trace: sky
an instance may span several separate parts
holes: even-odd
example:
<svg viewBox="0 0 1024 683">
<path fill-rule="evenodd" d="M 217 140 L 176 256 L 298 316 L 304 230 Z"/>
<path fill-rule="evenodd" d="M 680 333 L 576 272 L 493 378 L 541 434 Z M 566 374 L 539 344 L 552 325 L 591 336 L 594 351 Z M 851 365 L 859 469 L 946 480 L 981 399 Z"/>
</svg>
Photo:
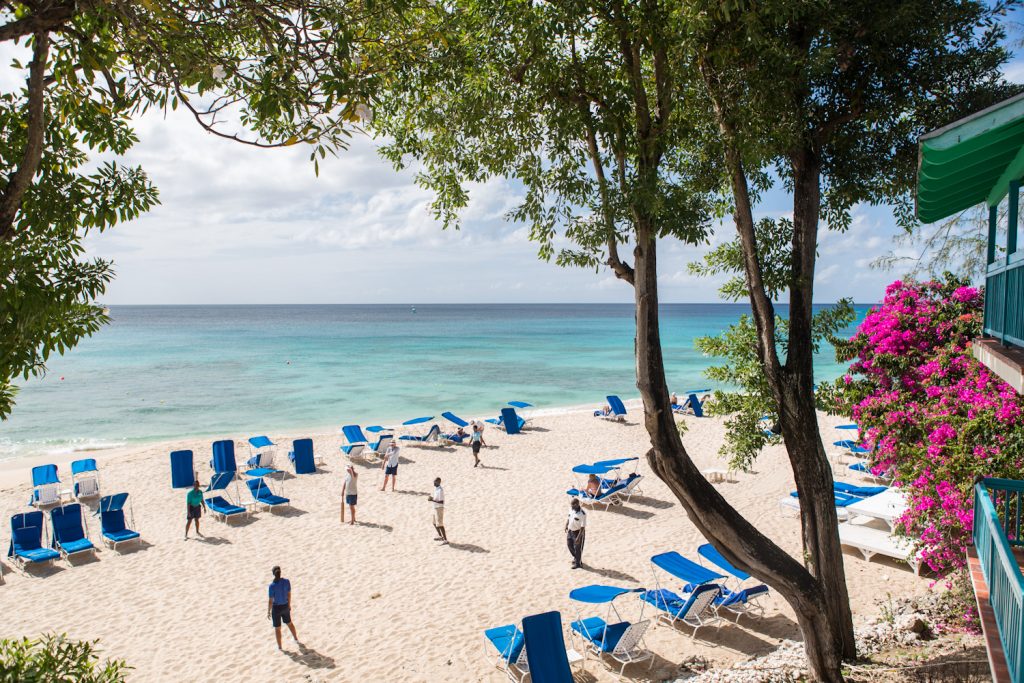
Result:
<svg viewBox="0 0 1024 683">
<path fill-rule="evenodd" d="M 444 231 L 430 213 L 431 194 L 415 185 L 413 170 L 398 172 L 376 154 L 375 142 L 357 133 L 349 149 L 321 162 L 317 178 L 305 144 L 281 149 L 258 149 L 221 139 L 203 131 L 181 108 L 176 112 L 151 112 L 137 120 L 138 143 L 122 160 L 125 164 L 141 164 L 159 190 L 161 203 L 138 219 L 86 238 L 87 255 L 113 260 L 117 276 L 101 299 L 106 304 L 460 303 L 631 303 L 633 290 L 606 270 L 565 269 L 537 258 L 537 245 L 528 240 L 528 226 L 506 222 L 505 213 L 516 204 L 521 192 L 514 183 L 496 179 L 472 188 L 460 231 Z M 846 296 L 864 304 L 879 301 L 885 286 L 900 274 L 871 268 L 872 261 L 890 251 L 898 230 L 887 207 L 856 206 L 851 229 L 845 233 L 821 230 L 814 301 L 825 304 Z M 713 246 L 732 239 L 735 230 L 729 222 L 715 231 L 711 246 L 696 247 L 664 239 L 659 248 L 659 288 L 662 302 L 715 302 L 721 279 L 689 275 L 687 265 Z M 757 215 L 788 215 L 791 207 L 784 192 L 775 189 L 764 198 Z M 0 90 L 9 91 L 24 77 L 8 65 L 15 52 L 0 48 Z M 1024 83 L 1024 59 L 1016 56 L 1007 69 L 1008 79 Z"/>
</svg>

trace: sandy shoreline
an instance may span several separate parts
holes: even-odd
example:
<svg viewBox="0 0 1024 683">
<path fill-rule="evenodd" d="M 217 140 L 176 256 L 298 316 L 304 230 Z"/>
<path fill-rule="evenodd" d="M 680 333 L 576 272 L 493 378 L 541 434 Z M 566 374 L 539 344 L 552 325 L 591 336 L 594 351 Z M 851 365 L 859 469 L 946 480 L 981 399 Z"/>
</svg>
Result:
<svg viewBox="0 0 1024 683">
<path fill-rule="evenodd" d="M 633 402 L 626 425 L 596 420 L 586 411 L 537 416 L 534 429 L 513 437 L 488 428 L 482 468 L 474 469 L 468 448 L 404 447 L 397 492 L 379 492 L 380 470 L 360 466 L 359 527 L 340 526 L 337 518 L 342 469 L 340 434 L 269 434 L 278 444 L 278 465 L 285 465 L 290 437 L 311 436 L 327 464 L 322 473 L 286 479 L 283 492 L 294 508 L 229 525 L 203 518 L 207 541 L 183 540 L 184 491 L 170 489 L 168 451 L 191 448 L 202 480 L 209 478 L 210 438 L 133 446 L 97 452 L 104 492 L 129 491 L 144 544 L 137 550 L 99 552 L 97 559 L 66 564 L 42 577 L 25 577 L 3 560 L 6 585 L 0 586 L 1 637 L 32 635 L 49 630 L 66 631 L 76 638 L 99 638 L 106 655 L 127 658 L 137 680 L 502 681 L 482 631 L 540 611 L 560 610 L 566 626 L 577 615 L 568 590 L 590 583 L 653 586 L 650 555 L 672 549 L 691 557 L 702 540 L 666 487 L 641 463 L 644 495 L 617 509 L 591 511 L 583 570 L 571 571 L 562 531 L 574 464 L 643 454 L 649 443 Z M 721 664 L 765 652 L 798 633 L 790 611 L 780 598 L 772 597 L 765 620 L 725 626 L 695 642 L 683 631 L 660 625 L 650 628 L 645 641 L 656 656 L 653 669 L 627 668 L 627 678 L 658 681 L 673 674 L 677 663 L 696 653 Z M 780 514 L 777 503 L 793 486 L 783 447 L 767 448 L 752 473 L 718 485 L 723 494 L 761 530 L 793 554 L 799 551 L 799 520 Z M 849 553 L 845 563 L 856 617 L 875 615 L 877 599 L 927 591 L 930 581 L 884 559 L 868 563 Z M 87 454 L 79 453 L 0 462 L 0 500 L 6 548 L 9 515 L 26 510 L 32 464 L 56 462 L 65 481 L 69 479 L 68 463 Z M 294 585 L 294 617 L 305 654 L 286 639 L 285 653 L 277 652 L 265 613 L 266 589 L 273 564 L 279 564 Z M 716 454 L 724 431 L 720 420 L 690 418 L 684 442 L 701 468 L 722 466 Z M 436 546 L 426 496 L 435 475 L 442 478 L 448 499 L 446 523 L 452 546 Z M 597 681 L 615 680 L 606 667 L 591 660 L 586 669 Z M 636 618 L 640 601 L 621 599 L 625 618 Z M 820 417 L 826 441 L 838 419 Z M 238 460 L 247 454 L 243 435 L 235 435 Z M 98 543 L 98 518 L 89 517 L 91 537 Z"/>
</svg>

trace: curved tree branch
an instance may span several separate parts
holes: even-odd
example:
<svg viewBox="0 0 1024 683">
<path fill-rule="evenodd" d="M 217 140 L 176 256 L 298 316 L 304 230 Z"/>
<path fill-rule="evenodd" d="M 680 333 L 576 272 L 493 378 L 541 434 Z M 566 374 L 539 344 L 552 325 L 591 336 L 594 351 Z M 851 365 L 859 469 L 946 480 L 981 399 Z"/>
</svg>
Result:
<svg viewBox="0 0 1024 683">
<path fill-rule="evenodd" d="M 7 241 L 14 236 L 14 219 L 21 206 L 22 200 L 38 169 L 42 156 L 44 132 L 46 126 L 44 106 L 45 81 L 45 72 L 49 54 L 50 36 L 46 31 L 35 34 L 33 50 L 33 58 L 29 66 L 28 96 L 27 137 L 20 163 L 8 179 L 0 198 L 0 240 Z"/>
</svg>

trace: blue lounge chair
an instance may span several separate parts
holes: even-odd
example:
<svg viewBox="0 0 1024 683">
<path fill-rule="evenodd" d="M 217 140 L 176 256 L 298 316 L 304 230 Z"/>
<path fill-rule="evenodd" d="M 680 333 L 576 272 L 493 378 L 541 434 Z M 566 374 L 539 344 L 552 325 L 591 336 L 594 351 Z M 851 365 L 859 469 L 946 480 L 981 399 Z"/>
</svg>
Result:
<svg viewBox="0 0 1024 683">
<path fill-rule="evenodd" d="M 715 582 L 696 586 L 690 593 L 681 596 L 672 591 L 662 588 L 644 591 L 639 598 L 661 611 L 658 617 L 671 625 L 681 622 L 693 628 L 692 638 L 695 638 L 700 628 L 714 624 L 721 625 L 721 618 L 714 610 L 715 601 L 721 598 L 721 586 Z"/>
<path fill-rule="evenodd" d="M 29 501 L 29 505 L 39 507 L 60 504 L 62 496 L 61 488 L 56 465 L 49 464 L 33 467 L 31 471 L 33 491 Z"/>
<path fill-rule="evenodd" d="M 603 490 L 596 497 L 589 494 L 584 490 L 573 488 L 566 491 L 567 494 L 580 500 L 581 504 L 594 505 L 604 505 L 606 510 L 613 504 L 617 504 L 621 503 L 620 495 L 628 485 L 625 482 Z"/>
<path fill-rule="evenodd" d="M 275 444 L 265 434 L 248 438 L 250 456 L 246 462 L 247 466 L 251 468 L 272 468 L 273 464 Z"/>
<path fill-rule="evenodd" d="M 713 545 L 707 543 L 698 547 L 697 551 L 699 555 L 723 571 L 735 578 L 739 583 L 739 587 L 734 590 L 724 589 L 722 598 L 718 605 L 738 614 L 747 614 L 763 616 L 765 610 L 758 600 L 762 596 L 767 596 L 769 592 L 768 586 L 763 584 L 743 587 L 742 583 L 752 578 L 749 574 L 735 567 L 723 557 Z"/>
<path fill-rule="evenodd" d="M 312 439 L 307 438 L 293 441 L 293 449 L 289 454 L 289 458 L 292 460 L 296 474 L 308 474 L 317 472 Z"/>
<path fill-rule="evenodd" d="M 882 493 L 889 488 L 885 486 L 859 486 L 837 481 L 834 484 L 834 491 L 845 493 L 855 497 L 864 498 L 870 497 Z"/>
<path fill-rule="evenodd" d="M 348 445 L 341 446 L 341 450 L 346 456 L 353 457 L 360 456 L 367 446 L 369 442 L 358 425 L 347 425 L 342 428 L 343 434 L 348 442 Z"/>
<path fill-rule="evenodd" d="M 190 450 L 178 450 L 170 453 L 170 457 L 172 484 L 172 488 L 191 488 L 196 478 L 193 463 L 193 452 Z"/>
<path fill-rule="evenodd" d="M 517 626 L 511 624 L 484 630 L 485 637 L 498 653 L 496 666 L 514 680 L 522 681 L 529 674 L 529 670 L 523 633 Z"/>
<path fill-rule="evenodd" d="M 276 507 L 290 505 L 290 499 L 274 494 L 267 483 L 260 477 L 256 477 L 245 482 L 255 502 L 272 510 Z"/>
<path fill-rule="evenodd" d="M 212 444 L 213 457 L 210 464 L 214 472 L 236 472 L 237 470 L 235 459 L 234 444 L 234 440 L 220 440 Z"/>
<path fill-rule="evenodd" d="M 607 415 L 602 411 L 596 411 L 594 415 L 604 419 L 614 421 L 624 421 L 627 413 L 626 409 L 621 399 L 616 395 L 610 395 L 606 397 L 607 405 L 611 412 Z"/>
<path fill-rule="evenodd" d="M 843 521 L 849 518 L 849 513 L 844 509 L 848 506 L 861 501 L 863 498 L 840 491 L 834 490 L 834 498 L 837 515 L 837 519 Z M 801 510 L 798 495 L 798 491 L 792 491 L 789 496 L 782 498 L 779 502 L 780 509 L 787 510 L 794 510 L 799 514 Z"/>
<path fill-rule="evenodd" d="M 101 533 L 104 540 L 115 550 L 119 544 L 134 540 L 141 540 L 140 534 L 127 526 L 125 518 L 124 508 L 128 497 L 128 493 L 120 493 L 102 497 L 96 513 L 100 516 L 101 524 Z"/>
<path fill-rule="evenodd" d="M 399 437 L 399 440 L 422 444 L 435 443 L 440 443 L 441 437 L 440 427 L 434 423 L 430 428 L 426 434 L 421 436 L 409 435 L 403 435 Z"/>
<path fill-rule="evenodd" d="M 232 502 L 227 493 L 227 487 L 235 478 L 235 473 L 229 472 L 215 473 L 205 492 L 221 491 L 221 494 L 210 496 L 205 499 L 206 506 L 212 513 L 219 516 L 224 522 L 234 516 L 246 513 L 246 509 Z"/>
<path fill-rule="evenodd" d="M 9 548 L 8 557 L 23 569 L 30 564 L 40 564 L 48 562 L 52 562 L 60 557 L 58 552 L 43 546 L 43 526 L 44 520 L 42 511 L 33 511 L 13 515 L 11 519 L 11 543 Z"/>
<path fill-rule="evenodd" d="M 503 408 L 500 412 L 500 417 L 486 420 L 487 423 L 495 425 L 501 428 L 508 434 L 517 434 L 521 432 L 527 422 L 516 413 L 514 408 Z"/>
<path fill-rule="evenodd" d="M 718 586 L 719 594 L 713 597 L 713 606 L 718 615 L 721 609 L 725 609 L 739 616 L 751 610 L 763 612 L 761 605 L 757 601 L 758 597 L 767 593 L 768 588 L 764 585 L 743 589 L 731 590 L 722 582 L 726 577 L 708 569 L 682 556 L 676 552 L 667 552 L 651 557 L 652 564 L 685 583 L 682 590 L 686 593 L 693 593 L 699 586 L 712 584 Z"/>
<path fill-rule="evenodd" d="M 377 458 L 383 455 L 394 438 L 392 434 L 382 434 L 379 435 L 378 440 L 367 444 L 366 452 L 372 454 Z"/>
<path fill-rule="evenodd" d="M 607 655 L 621 664 L 619 676 L 623 674 L 625 666 L 634 663 L 649 661 L 649 668 L 653 663 L 653 655 L 643 647 L 643 636 L 651 622 L 643 619 L 634 623 L 622 619 L 611 603 L 619 596 L 630 593 L 643 593 L 645 589 L 633 589 L 601 585 L 591 585 L 572 590 L 569 594 L 570 599 L 581 603 L 594 604 L 608 603 L 609 607 L 605 619 L 599 616 L 578 619 L 570 625 L 572 632 L 579 634 L 586 643 L 584 654 L 593 653 L 600 659 L 602 655 Z"/>
<path fill-rule="evenodd" d="M 71 464 L 72 478 L 73 484 L 72 490 L 76 499 L 82 499 L 96 497 L 100 495 L 100 490 L 98 470 L 95 459 L 90 458 L 73 461 Z"/>
<path fill-rule="evenodd" d="M 72 503 L 54 509 L 50 511 L 52 531 L 52 546 L 58 550 L 65 559 L 69 559 L 72 555 L 88 552 L 95 554 L 96 548 L 88 537 L 83 518 L 81 505 L 77 503 Z"/>
<path fill-rule="evenodd" d="M 532 683 L 572 683 L 573 679 L 562 630 L 561 615 L 556 611 L 523 617 L 523 637 L 529 671 Z"/>
</svg>

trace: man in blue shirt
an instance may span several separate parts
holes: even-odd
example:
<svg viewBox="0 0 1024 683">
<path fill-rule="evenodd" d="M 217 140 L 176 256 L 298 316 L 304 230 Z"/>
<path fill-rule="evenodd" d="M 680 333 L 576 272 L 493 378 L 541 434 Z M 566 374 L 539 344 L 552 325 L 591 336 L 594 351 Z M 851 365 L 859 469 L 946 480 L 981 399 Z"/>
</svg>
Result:
<svg viewBox="0 0 1024 683">
<path fill-rule="evenodd" d="M 281 626 L 282 622 L 287 625 L 295 642 L 298 643 L 295 627 L 290 618 L 290 602 L 291 588 L 289 580 L 281 577 L 281 567 L 275 566 L 272 570 L 274 578 L 268 589 L 268 616 L 272 621 L 278 648 L 281 649 Z"/>
</svg>

